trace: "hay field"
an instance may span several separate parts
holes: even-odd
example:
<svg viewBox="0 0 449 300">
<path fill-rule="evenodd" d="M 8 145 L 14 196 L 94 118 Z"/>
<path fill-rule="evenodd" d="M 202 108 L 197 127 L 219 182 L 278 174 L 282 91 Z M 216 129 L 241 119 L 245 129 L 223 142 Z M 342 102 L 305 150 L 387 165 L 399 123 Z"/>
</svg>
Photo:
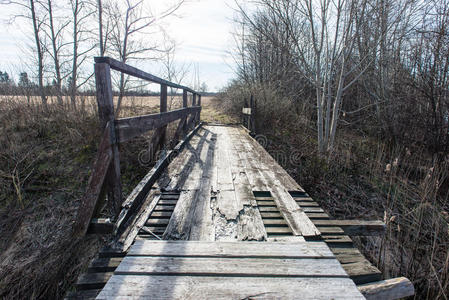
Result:
<svg viewBox="0 0 449 300">
<path fill-rule="evenodd" d="M 125 96 L 122 101 L 121 107 L 118 118 L 130 117 L 139 115 L 155 113 L 159 112 L 160 103 L 159 96 Z M 236 118 L 228 115 L 225 111 L 220 99 L 214 96 L 202 97 L 202 107 L 201 120 L 207 122 L 221 123 L 226 124 L 240 122 Z M 97 109 L 97 104 L 94 96 L 77 96 L 76 109 L 88 113 L 96 113 Z M 0 95 L 0 103 L 10 102 L 27 104 L 38 106 L 42 104 L 39 96 L 10 96 Z M 172 110 L 182 108 L 182 96 L 168 96 L 167 106 L 169 111 Z M 56 97 L 48 97 L 48 104 L 53 105 L 57 103 Z M 69 97 L 64 97 L 64 106 L 71 107 L 71 105 Z M 192 97 L 188 96 L 188 106 L 192 106 Z M 114 105 L 116 109 L 118 97 L 114 97 Z"/>
</svg>

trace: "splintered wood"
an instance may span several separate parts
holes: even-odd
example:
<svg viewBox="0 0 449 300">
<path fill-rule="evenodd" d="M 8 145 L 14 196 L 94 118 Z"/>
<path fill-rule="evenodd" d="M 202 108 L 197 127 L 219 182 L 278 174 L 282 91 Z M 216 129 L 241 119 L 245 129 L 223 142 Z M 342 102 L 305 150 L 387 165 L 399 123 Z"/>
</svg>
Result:
<svg viewBox="0 0 449 300">
<path fill-rule="evenodd" d="M 177 158 L 172 161 L 158 181 L 158 187 L 162 190 L 182 192 L 180 199 L 164 235 L 164 239 L 203 240 L 266 240 L 267 236 L 253 192 L 258 191 L 265 191 L 270 192 L 280 212 L 295 235 L 307 237 L 318 237 L 320 233 L 288 192 L 289 190 L 304 191 L 286 172 L 243 128 L 236 126 L 204 126 L 192 138 Z"/>
</svg>

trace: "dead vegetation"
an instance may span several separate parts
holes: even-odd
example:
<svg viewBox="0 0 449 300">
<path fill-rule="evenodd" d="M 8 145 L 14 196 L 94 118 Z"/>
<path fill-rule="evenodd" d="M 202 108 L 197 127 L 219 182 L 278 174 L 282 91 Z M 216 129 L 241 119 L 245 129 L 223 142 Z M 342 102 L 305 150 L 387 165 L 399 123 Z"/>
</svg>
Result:
<svg viewBox="0 0 449 300">
<path fill-rule="evenodd" d="M 448 248 L 449 242 L 449 156 L 432 155 L 420 146 L 393 144 L 349 128 L 341 128 L 334 151 L 330 158 L 319 154 L 315 136 L 314 123 L 297 104 L 268 90 L 255 92 L 257 103 L 257 132 L 256 139 L 260 139 L 268 151 L 290 174 L 329 214 L 338 219 L 363 219 L 382 220 L 388 225 L 385 237 L 371 237 L 355 238 L 357 245 L 364 253 L 383 273 L 385 278 L 404 276 L 408 278 L 414 283 L 416 291 L 416 299 L 447 299 L 449 292 L 449 252 Z M 243 105 L 244 94 L 238 93 L 239 89 L 232 86 L 224 96 L 224 105 L 230 113 L 239 116 Z"/>
<path fill-rule="evenodd" d="M 50 99 L 46 109 L 41 105 L 39 99 L 33 99 L 29 102 L 22 96 L 1 96 L 0 105 L 0 297 L 4 299 L 61 299 L 105 242 L 108 237 L 88 236 L 76 245 L 70 237 L 71 228 L 79 202 L 84 192 L 98 146 L 100 133 L 96 105 L 94 97 L 86 97 L 77 101 L 81 104 L 76 111 L 69 105 L 58 105 L 56 99 Z M 142 154 L 148 149 L 148 141 L 145 136 L 133 140 L 122 145 L 120 151 L 123 190 L 124 198 L 152 166 L 153 162 L 142 159 Z M 159 110 L 159 97 L 125 97 L 122 103 L 121 117 L 153 113 Z M 216 111 L 219 105 L 216 100 L 204 96 L 202 100 L 205 107 L 203 115 L 208 121 L 219 122 L 228 118 L 225 114 Z M 177 96 L 169 100 L 170 109 L 177 109 L 181 104 Z M 170 124 L 168 131 L 168 139 L 173 134 L 176 124 Z M 110 216 L 106 206 L 102 213 L 104 217 Z"/>
</svg>

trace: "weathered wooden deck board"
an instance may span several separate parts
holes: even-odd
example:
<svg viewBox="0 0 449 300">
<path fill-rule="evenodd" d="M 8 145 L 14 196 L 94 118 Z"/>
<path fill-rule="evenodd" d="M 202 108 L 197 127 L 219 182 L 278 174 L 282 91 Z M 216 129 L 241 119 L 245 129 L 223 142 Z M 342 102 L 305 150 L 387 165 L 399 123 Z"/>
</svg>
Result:
<svg viewBox="0 0 449 300">
<path fill-rule="evenodd" d="M 159 242 L 139 240 L 135 242 L 128 254 L 130 256 L 168 256 L 173 257 L 186 255 L 188 252 L 190 256 L 233 257 L 262 257 L 267 256 L 267 250 L 261 242 L 253 242 L 247 241 L 239 243 L 238 249 L 233 242 L 215 242 L 191 241 L 187 244 L 182 241 L 157 241 Z M 272 257 L 299 258 L 305 257 L 320 258 L 331 258 L 335 257 L 325 243 L 321 242 L 310 242 L 306 243 L 275 243 L 270 245 L 268 256 Z"/>
<path fill-rule="evenodd" d="M 365 299 L 359 292 L 351 280 L 343 278 L 270 278 L 270 279 L 254 277 L 222 277 L 200 276 L 152 276 L 130 275 L 118 275 L 112 277 L 96 299 L 183 299 L 190 300 L 213 299 L 294 299 L 345 299 Z"/>
<path fill-rule="evenodd" d="M 129 253 L 120 264 L 114 274 L 100 293 L 96 299 L 142 298 L 149 299 L 248 299 L 252 298 L 271 299 L 297 299 L 299 294 L 302 299 L 364 299 L 355 285 L 350 279 L 324 242 L 219 242 L 183 241 L 136 241 Z"/>
<path fill-rule="evenodd" d="M 167 257 L 156 257 L 126 256 L 113 274 L 122 275 L 159 275 L 163 274 L 167 275 L 210 276 L 245 276 L 270 277 L 348 277 L 335 258 L 325 259 L 320 259 L 310 258 L 306 259 L 264 258 L 217 258 Z"/>
</svg>

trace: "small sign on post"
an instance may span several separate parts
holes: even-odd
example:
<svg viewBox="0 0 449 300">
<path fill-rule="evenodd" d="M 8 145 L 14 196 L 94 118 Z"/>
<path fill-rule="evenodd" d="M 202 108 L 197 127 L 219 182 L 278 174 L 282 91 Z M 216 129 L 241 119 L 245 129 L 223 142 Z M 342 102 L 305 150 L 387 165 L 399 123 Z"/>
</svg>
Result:
<svg viewBox="0 0 449 300">
<path fill-rule="evenodd" d="M 243 108 L 242 111 L 243 114 L 247 115 L 251 115 L 251 108 Z"/>
</svg>

